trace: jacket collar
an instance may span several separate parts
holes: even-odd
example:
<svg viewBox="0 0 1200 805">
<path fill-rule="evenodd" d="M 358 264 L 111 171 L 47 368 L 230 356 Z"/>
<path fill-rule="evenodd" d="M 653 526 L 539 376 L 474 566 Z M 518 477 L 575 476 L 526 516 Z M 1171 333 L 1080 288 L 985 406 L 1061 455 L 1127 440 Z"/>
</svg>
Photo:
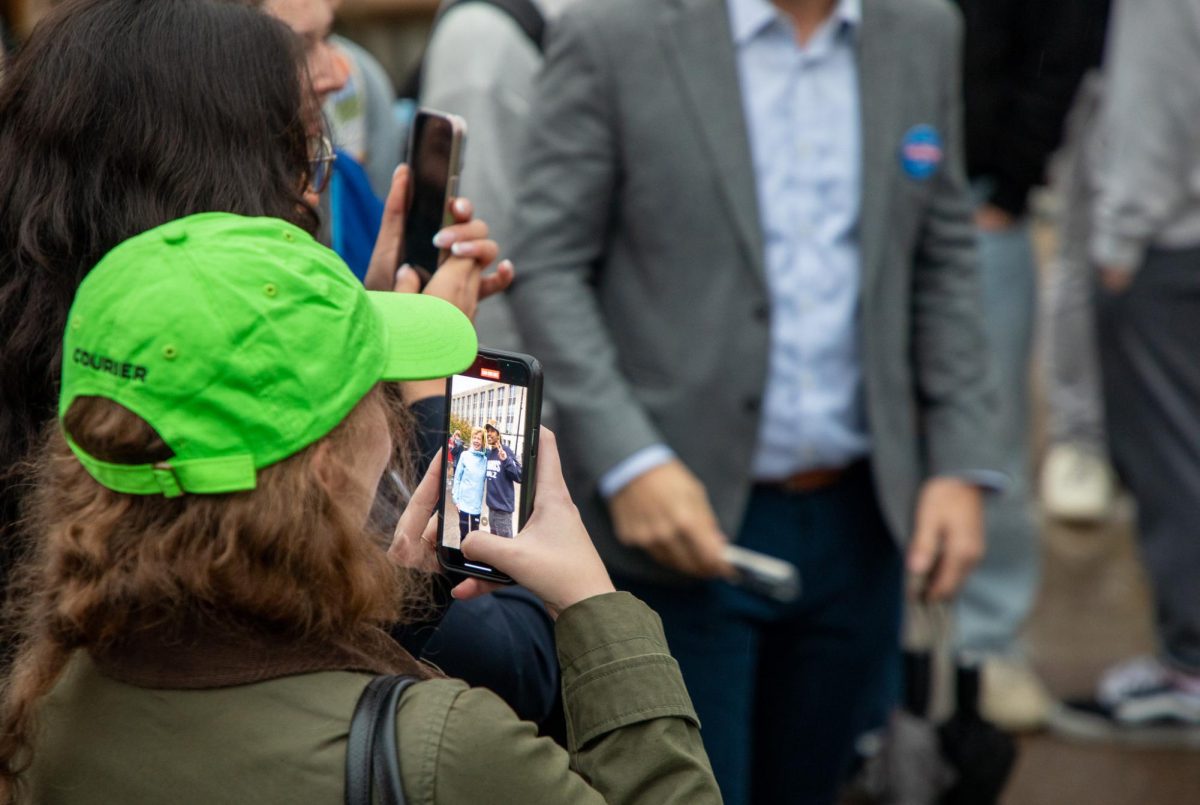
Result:
<svg viewBox="0 0 1200 805">
<path fill-rule="evenodd" d="M 354 641 L 347 640 L 327 643 L 297 640 L 288 636 L 259 631 L 232 631 L 216 628 L 192 630 L 185 634 L 166 628 L 143 630 L 102 648 L 90 648 L 89 653 L 100 672 L 111 679 L 137 687 L 157 689 L 207 689 L 249 684 L 289 676 L 328 671 L 346 671 L 376 674 L 405 674 L 427 679 L 436 674 L 432 669 L 416 660 L 381 629 L 373 628 Z"/>
</svg>

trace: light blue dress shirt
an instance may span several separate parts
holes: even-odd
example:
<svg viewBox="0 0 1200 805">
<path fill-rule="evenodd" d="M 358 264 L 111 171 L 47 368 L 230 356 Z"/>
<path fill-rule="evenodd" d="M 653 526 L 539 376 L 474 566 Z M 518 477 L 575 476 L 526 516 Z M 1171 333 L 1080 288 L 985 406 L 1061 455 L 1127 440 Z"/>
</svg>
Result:
<svg viewBox="0 0 1200 805">
<path fill-rule="evenodd" d="M 858 232 L 861 195 L 861 131 L 856 50 L 861 13 L 860 0 L 844 0 L 802 47 L 790 19 L 767 0 L 729 0 L 728 5 L 758 194 L 771 313 L 769 367 L 753 473 L 758 480 L 782 479 L 800 470 L 846 466 L 869 452 L 857 325 L 861 277 Z"/>
<path fill-rule="evenodd" d="M 858 232 L 861 195 L 861 130 L 856 52 L 861 13 L 860 0 L 841 0 L 831 15 L 802 47 L 790 19 L 767 0 L 727 0 L 756 180 L 771 310 L 769 369 L 753 471 L 756 480 L 778 480 L 806 469 L 842 467 L 869 453 L 869 444 L 856 322 L 860 293 L 860 255 Z M 630 456 L 601 478 L 600 492 L 609 497 L 638 475 L 674 457 L 665 445 L 654 445 Z"/>
</svg>

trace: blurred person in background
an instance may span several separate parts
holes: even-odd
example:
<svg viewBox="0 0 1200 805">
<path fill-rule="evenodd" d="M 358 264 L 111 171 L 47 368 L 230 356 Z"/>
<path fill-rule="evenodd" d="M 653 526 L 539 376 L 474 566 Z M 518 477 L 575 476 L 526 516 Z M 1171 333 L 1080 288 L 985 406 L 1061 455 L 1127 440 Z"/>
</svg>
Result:
<svg viewBox="0 0 1200 805">
<path fill-rule="evenodd" d="M 346 66 L 347 78 L 342 88 L 332 93 L 324 102 L 324 109 L 335 146 L 347 153 L 363 167 L 373 192 L 382 199 L 387 194 L 396 165 L 405 158 L 405 128 L 397 117 L 395 88 L 382 65 L 366 49 L 344 36 L 334 34 L 328 39 L 331 46 Z M 330 0 L 331 10 L 336 17 L 343 0 Z"/>
<path fill-rule="evenodd" d="M 231 0 L 258 6 L 290 27 L 302 42 L 308 75 L 329 126 L 333 149 L 330 181 L 319 197 L 318 203 L 321 214 L 320 238 L 341 255 L 360 279 L 365 278 L 384 213 L 384 203 L 399 154 L 394 155 L 386 183 L 380 190 L 374 188 L 362 160 L 366 153 L 368 91 L 376 88 L 366 82 L 377 75 L 356 63 L 351 53 L 333 35 L 335 3 L 331 0 Z M 390 83 L 384 91 L 390 93 Z"/>
<path fill-rule="evenodd" d="M 1109 461 L 1106 441 L 1093 296 L 1095 278 L 1089 251 L 1094 206 L 1103 151 L 1100 117 L 1105 82 L 1101 66 L 1111 3 L 1104 3 L 1103 25 L 1092 25 L 1091 63 L 1067 119 L 1064 144 L 1052 167 L 1056 225 L 1055 252 L 1049 266 L 1041 326 L 1045 347 L 1041 366 L 1046 388 L 1048 444 L 1041 468 L 1040 497 L 1045 514 L 1068 523 L 1097 523 L 1111 514 L 1117 483 Z"/>
<path fill-rule="evenodd" d="M 535 99 L 535 79 L 543 64 L 543 40 L 533 37 L 512 14 L 494 3 L 443 0 L 421 67 L 420 104 L 459 115 L 469 123 L 460 188 L 475 203 L 478 214 L 490 223 L 492 237 L 501 243 L 511 244 L 514 200 L 511 189 L 516 185 L 520 146 L 525 140 L 529 113 Z M 498 295 L 481 303 L 476 320 L 481 342 L 496 348 L 520 351 L 523 346 L 506 297 Z M 573 0 L 528 0 L 503 4 L 521 8 L 530 19 L 550 25 Z"/>
<path fill-rule="evenodd" d="M 1031 399 L 1029 384 L 1036 306 L 1036 267 L 1027 209 L 1031 190 L 1045 182 L 1049 159 L 1061 141 L 1063 124 L 1080 80 L 1093 57 L 1094 28 L 1103 28 L 1103 0 L 957 0 L 965 22 L 964 67 L 964 102 L 966 165 L 976 203 L 983 313 L 997 392 L 996 426 L 1003 451 L 1000 467 L 1008 478 L 1005 490 L 989 499 L 985 519 L 990 549 L 962 590 L 957 606 L 958 650 L 983 661 L 982 707 L 985 717 L 1008 729 L 1030 729 L 1044 725 L 1051 699 L 1020 649 L 1018 634 L 1032 608 L 1040 579 L 1040 544 L 1032 510 Z"/>
<path fill-rule="evenodd" d="M 968 188 L 961 159 L 961 21 L 944 2 L 868 0 L 595 0 L 568 6 L 552 27 L 517 169 L 513 250 L 523 270 L 509 294 L 526 346 L 543 361 L 576 500 L 614 576 L 659 611 L 701 718 L 711 759 L 726 803 L 833 803 L 857 736 L 878 709 L 897 656 L 904 562 L 932 599 L 952 597 L 983 551 L 982 484 L 996 476 L 991 400 Z M 730 585 L 723 548 L 729 541 L 797 564 L 805 587 L 799 601 L 783 605 Z"/>
<path fill-rule="evenodd" d="M 1200 82 L 1200 6 L 1192 0 L 1124 1 L 1117 3 L 1106 67 L 1108 84 L 1101 115 L 1103 151 L 1090 247 L 1098 275 L 1097 307 L 1103 391 L 1111 454 L 1118 473 L 1136 501 L 1139 539 L 1155 605 L 1157 652 L 1116 664 L 1100 678 L 1095 698 L 1064 710 L 1054 724 L 1081 736 L 1200 745 L 1200 483 L 1200 367 L 1195 354 L 1200 334 Z"/>
</svg>

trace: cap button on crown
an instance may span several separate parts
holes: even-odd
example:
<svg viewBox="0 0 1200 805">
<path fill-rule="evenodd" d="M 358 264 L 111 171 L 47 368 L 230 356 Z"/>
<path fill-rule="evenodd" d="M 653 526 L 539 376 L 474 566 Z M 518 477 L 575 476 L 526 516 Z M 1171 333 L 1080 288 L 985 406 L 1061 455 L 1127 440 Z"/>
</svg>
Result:
<svg viewBox="0 0 1200 805">
<path fill-rule="evenodd" d="M 186 228 L 180 224 L 173 224 L 164 228 L 161 235 L 163 242 L 169 245 L 175 245 L 183 243 L 187 238 L 188 234 Z"/>
</svg>

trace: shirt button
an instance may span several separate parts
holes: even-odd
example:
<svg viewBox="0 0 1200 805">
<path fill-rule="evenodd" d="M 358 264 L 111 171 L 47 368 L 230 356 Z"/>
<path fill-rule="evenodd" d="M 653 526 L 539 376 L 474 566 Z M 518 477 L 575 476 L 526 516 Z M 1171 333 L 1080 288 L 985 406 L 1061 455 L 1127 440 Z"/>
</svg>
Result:
<svg viewBox="0 0 1200 805">
<path fill-rule="evenodd" d="M 770 315 L 770 308 L 765 302 L 756 306 L 753 314 L 755 319 L 761 322 L 764 322 L 768 320 Z"/>
<path fill-rule="evenodd" d="M 744 402 L 744 408 L 747 413 L 754 414 L 758 413 L 761 407 L 761 398 L 756 396 L 747 398 Z"/>
</svg>

